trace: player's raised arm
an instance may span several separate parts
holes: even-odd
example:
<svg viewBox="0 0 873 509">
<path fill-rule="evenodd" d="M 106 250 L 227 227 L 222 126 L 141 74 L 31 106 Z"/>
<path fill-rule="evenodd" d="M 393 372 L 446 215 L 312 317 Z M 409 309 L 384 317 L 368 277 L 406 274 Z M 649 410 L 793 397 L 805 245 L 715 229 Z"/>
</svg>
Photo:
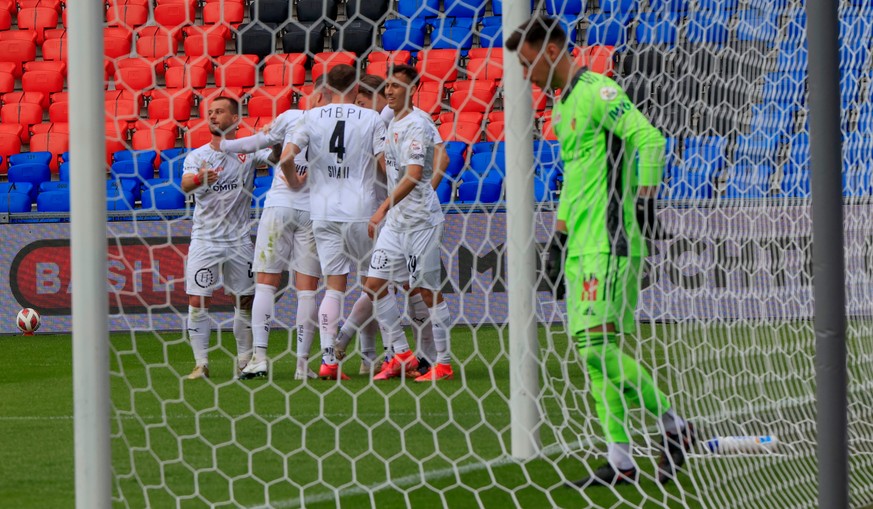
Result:
<svg viewBox="0 0 873 509">
<path fill-rule="evenodd" d="M 229 153 L 253 153 L 265 148 L 271 147 L 277 144 L 282 144 L 283 139 L 277 139 L 269 133 L 261 131 L 253 135 L 238 139 L 231 140 L 227 139 L 222 140 L 220 145 L 221 151 Z"/>
<path fill-rule="evenodd" d="M 298 175 L 294 158 L 301 152 L 301 148 L 295 144 L 290 142 L 286 144 L 279 161 L 280 168 L 289 186 L 293 189 L 299 189 L 305 184 L 306 175 Z"/>
<path fill-rule="evenodd" d="M 186 158 L 181 184 L 181 188 L 185 193 L 189 193 L 206 184 L 212 184 L 218 180 L 218 173 L 215 169 L 206 167 L 199 167 L 197 161 L 190 161 Z"/>
</svg>

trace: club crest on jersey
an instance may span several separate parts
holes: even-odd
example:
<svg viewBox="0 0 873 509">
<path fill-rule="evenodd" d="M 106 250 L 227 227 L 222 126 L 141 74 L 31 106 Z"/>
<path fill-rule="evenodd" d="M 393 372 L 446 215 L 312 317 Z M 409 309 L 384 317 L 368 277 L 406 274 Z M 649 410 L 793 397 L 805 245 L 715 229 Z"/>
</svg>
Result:
<svg viewBox="0 0 873 509">
<path fill-rule="evenodd" d="M 245 163 L 247 158 L 247 154 L 243 153 L 239 153 L 238 155 L 237 153 L 237 157 L 241 163 Z"/>
<path fill-rule="evenodd" d="M 583 290 L 581 294 L 581 301 L 593 301 L 597 300 L 597 293 L 598 281 L 596 277 L 590 276 L 588 279 L 582 282 Z"/>
<path fill-rule="evenodd" d="M 602 87 L 599 92 L 601 99 L 607 102 L 610 102 L 616 98 L 619 92 L 614 88 L 608 86 L 606 87 Z"/>
</svg>

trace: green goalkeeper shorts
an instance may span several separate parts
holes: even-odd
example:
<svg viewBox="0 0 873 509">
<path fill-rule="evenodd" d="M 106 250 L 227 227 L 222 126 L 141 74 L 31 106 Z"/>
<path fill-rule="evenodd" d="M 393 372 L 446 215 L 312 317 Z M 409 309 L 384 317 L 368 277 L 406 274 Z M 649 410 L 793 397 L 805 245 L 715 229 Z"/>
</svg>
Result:
<svg viewBox="0 0 873 509">
<path fill-rule="evenodd" d="M 632 331 L 634 327 L 635 312 L 638 300 L 640 270 L 644 259 L 639 257 L 630 258 L 604 253 L 568 256 L 565 266 L 566 300 L 570 333 L 575 337 L 581 337 L 586 330 L 614 323 L 617 332 Z"/>
</svg>

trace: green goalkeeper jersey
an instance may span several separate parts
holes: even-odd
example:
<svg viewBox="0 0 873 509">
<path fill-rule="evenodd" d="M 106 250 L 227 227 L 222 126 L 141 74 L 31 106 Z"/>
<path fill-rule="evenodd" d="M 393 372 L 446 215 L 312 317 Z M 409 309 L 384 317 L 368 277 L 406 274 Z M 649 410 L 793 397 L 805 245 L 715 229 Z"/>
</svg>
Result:
<svg viewBox="0 0 873 509">
<path fill-rule="evenodd" d="M 575 255 L 598 253 L 610 253 L 620 256 L 646 257 L 646 244 L 636 219 L 635 206 L 638 186 L 658 186 L 663 175 L 665 138 L 632 103 L 621 87 L 608 77 L 582 69 L 565 89 L 553 109 L 553 123 L 560 145 L 561 158 L 564 164 L 564 181 L 558 209 L 557 218 L 566 222 L 568 233 L 568 254 Z"/>
</svg>

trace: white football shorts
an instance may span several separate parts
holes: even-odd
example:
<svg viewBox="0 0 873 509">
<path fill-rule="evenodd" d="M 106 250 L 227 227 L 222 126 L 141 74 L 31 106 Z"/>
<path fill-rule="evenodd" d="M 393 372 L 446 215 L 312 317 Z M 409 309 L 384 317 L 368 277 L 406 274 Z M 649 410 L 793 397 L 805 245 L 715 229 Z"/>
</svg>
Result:
<svg viewBox="0 0 873 509">
<path fill-rule="evenodd" d="M 368 234 L 368 222 L 353 222 L 313 221 L 313 230 L 318 256 L 321 263 L 322 272 L 325 276 L 349 274 L 352 267 L 356 267 L 358 276 L 367 276 L 367 269 L 372 251 L 373 241 Z"/>
<path fill-rule="evenodd" d="M 268 207 L 263 210 L 258 227 L 253 266 L 255 273 L 279 274 L 286 270 L 299 272 L 314 277 L 321 277 L 321 268 L 318 258 L 309 212 L 288 207 Z"/>
<path fill-rule="evenodd" d="M 441 239 L 443 228 L 442 223 L 431 228 L 407 232 L 399 232 L 389 227 L 383 227 L 375 244 L 368 272 L 369 277 L 374 277 L 388 281 L 400 283 L 399 276 L 406 274 L 411 288 L 421 287 L 427 289 L 437 291 L 442 288 L 440 255 L 441 251 Z"/>
<path fill-rule="evenodd" d="M 192 238 L 186 261 L 186 291 L 188 295 L 211 297 L 215 289 L 219 286 L 223 286 L 228 293 L 245 296 L 254 294 L 255 284 L 252 262 L 254 254 L 254 245 L 249 241 L 241 244 L 230 246 L 217 246 L 205 240 Z"/>
</svg>

